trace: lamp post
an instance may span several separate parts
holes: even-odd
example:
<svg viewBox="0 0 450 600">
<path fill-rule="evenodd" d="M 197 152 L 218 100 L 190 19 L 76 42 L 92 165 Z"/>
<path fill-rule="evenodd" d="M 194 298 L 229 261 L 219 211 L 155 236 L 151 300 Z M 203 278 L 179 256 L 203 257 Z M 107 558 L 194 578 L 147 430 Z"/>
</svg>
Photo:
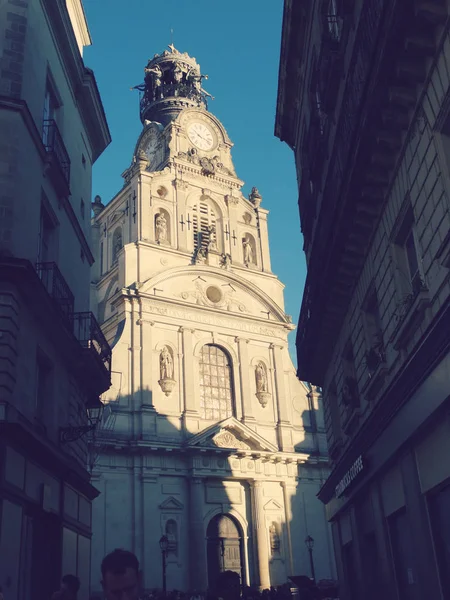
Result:
<svg viewBox="0 0 450 600">
<path fill-rule="evenodd" d="M 305 540 L 305 544 L 309 552 L 310 561 L 310 565 L 312 577 L 315 583 L 316 578 L 315 575 L 315 570 L 314 566 L 313 555 L 314 539 L 309 535 L 308 535 Z"/>
<path fill-rule="evenodd" d="M 224 538 L 220 537 L 222 538 L 219 538 L 220 542 L 221 562 L 221 566 L 223 572 L 225 569 L 224 559 L 225 551 L 224 542 Z"/>
<path fill-rule="evenodd" d="M 60 440 L 61 444 L 73 442 L 79 439 L 84 435 L 91 431 L 94 431 L 100 422 L 101 423 L 104 405 L 98 396 L 93 396 L 88 399 L 85 406 L 88 423 L 88 425 L 74 426 L 60 427 Z"/>
<path fill-rule="evenodd" d="M 166 597 L 166 558 L 168 549 L 169 541 L 166 535 L 164 535 L 160 538 L 159 543 L 162 555 L 162 568 L 163 590 L 163 596 Z"/>
</svg>

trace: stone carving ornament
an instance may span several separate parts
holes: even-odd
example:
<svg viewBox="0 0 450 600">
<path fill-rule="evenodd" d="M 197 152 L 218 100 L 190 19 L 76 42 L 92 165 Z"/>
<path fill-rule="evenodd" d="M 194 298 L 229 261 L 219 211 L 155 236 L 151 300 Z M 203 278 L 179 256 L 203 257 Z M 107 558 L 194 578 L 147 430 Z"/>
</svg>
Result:
<svg viewBox="0 0 450 600">
<path fill-rule="evenodd" d="M 213 437 L 212 442 L 217 446 L 223 448 L 240 449 L 249 450 L 250 446 L 245 443 L 237 438 L 234 434 L 228 431 L 220 433 Z"/>
<path fill-rule="evenodd" d="M 162 390 L 168 397 L 172 391 L 174 387 L 176 382 L 173 377 L 174 373 L 174 368 L 172 355 L 168 347 L 164 346 L 161 350 L 159 359 L 160 373 L 160 379 L 158 382 Z"/>
<path fill-rule="evenodd" d="M 253 263 L 253 250 L 250 238 L 247 236 L 242 240 L 243 248 L 244 264 L 248 265 Z"/>
<path fill-rule="evenodd" d="M 271 396 L 271 395 L 268 389 L 268 379 L 266 365 L 261 361 L 256 364 L 255 370 L 256 395 L 259 401 L 263 408 L 266 406 Z"/>
</svg>

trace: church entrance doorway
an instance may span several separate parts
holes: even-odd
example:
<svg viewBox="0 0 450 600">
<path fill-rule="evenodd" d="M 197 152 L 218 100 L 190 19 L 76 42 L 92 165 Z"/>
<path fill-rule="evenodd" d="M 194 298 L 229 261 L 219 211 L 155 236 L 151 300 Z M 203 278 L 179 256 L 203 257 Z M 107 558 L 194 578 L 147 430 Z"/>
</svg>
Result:
<svg viewBox="0 0 450 600">
<path fill-rule="evenodd" d="M 242 537 L 239 525 L 231 515 L 225 514 L 218 514 L 210 522 L 207 529 L 207 548 L 208 582 L 210 587 L 214 586 L 218 576 L 221 572 L 229 570 L 236 572 L 240 576 L 241 584 L 245 584 L 244 577 L 242 542 Z"/>
</svg>

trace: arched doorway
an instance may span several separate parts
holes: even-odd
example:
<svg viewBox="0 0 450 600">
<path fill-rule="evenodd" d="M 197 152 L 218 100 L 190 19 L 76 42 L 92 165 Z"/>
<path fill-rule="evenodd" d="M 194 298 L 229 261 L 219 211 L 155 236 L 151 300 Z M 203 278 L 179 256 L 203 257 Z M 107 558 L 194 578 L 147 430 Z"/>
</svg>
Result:
<svg viewBox="0 0 450 600">
<path fill-rule="evenodd" d="M 241 584 L 245 584 L 244 577 L 243 560 L 242 537 L 239 525 L 231 515 L 225 514 L 218 514 L 210 522 L 207 529 L 207 551 L 208 573 L 208 582 L 210 587 L 214 586 L 216 580 L 220 572 L 230 570 L 238 573 L 241 580 Z"/>
</svg>

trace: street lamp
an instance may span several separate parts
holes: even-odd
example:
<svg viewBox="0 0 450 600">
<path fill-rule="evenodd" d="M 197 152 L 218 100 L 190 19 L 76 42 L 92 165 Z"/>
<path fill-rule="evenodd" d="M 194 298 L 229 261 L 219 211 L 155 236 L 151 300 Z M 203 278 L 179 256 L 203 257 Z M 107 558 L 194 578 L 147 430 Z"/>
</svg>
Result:
<svg viewBox="0 0 450 600">
<path fill-rule="evenodd" d="M 224 559 L 225 551 L 225 547 L 224 543 L 225 541 L 223 537 L 221 537 L 219 538 L 220 542 L 221 560 L 222 565 L 222 571 L 226 570 L 225 569 L 225 563 Z"/>
<path fill-rule="evenodd" d="M 313 555 L 314 539 L 309 535 L 308 535 L 305 540 L 305 544 L 309 552 L 310 561 L 310 565 L 312 577 L 315 583 L 315 571 L 314 566 Z"/>
<path fill-rule="evenodd" d="M 88 432 L 93 431 L 102 420 L 104 405 L 98 396 L 93 396 L 88 399 L 85 406 L 87 418 L 89 425 L 60 427 L 60 442 L 63 444 L 73 442 L 79 439 Z"/>
<path fill-rule="evenodd" d="M 160 538 L 159 543 L 162 555 L 162 568 L 163 588 L 163 592 L 164 598 L 166 595 L 166 560 L 169 543 L 169 541 L 166 535 L 164 535 Z"/>
</svg>

